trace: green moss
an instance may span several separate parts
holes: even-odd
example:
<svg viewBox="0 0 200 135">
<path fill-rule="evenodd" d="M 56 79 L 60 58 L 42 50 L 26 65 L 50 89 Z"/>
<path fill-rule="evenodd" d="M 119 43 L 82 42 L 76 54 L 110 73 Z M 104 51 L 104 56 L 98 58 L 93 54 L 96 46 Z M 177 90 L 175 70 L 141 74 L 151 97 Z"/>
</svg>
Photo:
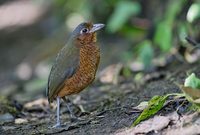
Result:
<svg viewBox="0 0 200 135">
<path fill-rule="evenodd" d="M 18 111 L 12 104 L 8 99 L 2 96 L 0 96 L 0 114 L 9 113 L 14 114 L 14 115 L 18 113 Z"/>
</svg>

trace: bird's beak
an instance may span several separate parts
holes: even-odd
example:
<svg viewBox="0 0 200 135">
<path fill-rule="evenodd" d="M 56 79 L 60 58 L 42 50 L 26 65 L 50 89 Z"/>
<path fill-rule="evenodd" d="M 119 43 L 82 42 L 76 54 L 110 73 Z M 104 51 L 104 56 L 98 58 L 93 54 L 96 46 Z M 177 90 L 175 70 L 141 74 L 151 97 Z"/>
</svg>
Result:
<svg viewBox="0 0 200 135">
<path fill-rule="evenodd" d="M 93 24 L 93 26 L 91 30 L 89 32 L 91 33 L 96 31 L 99 30 L 105 26 L 104 24 Z"/>
</svg>

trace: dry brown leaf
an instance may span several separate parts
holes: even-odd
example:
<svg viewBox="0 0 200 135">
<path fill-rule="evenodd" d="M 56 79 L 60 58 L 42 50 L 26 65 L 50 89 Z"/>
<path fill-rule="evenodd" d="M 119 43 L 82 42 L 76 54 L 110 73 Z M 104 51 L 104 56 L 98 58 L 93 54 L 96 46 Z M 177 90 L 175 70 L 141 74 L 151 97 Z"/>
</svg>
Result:
<svg viewBox="0 0 200 135">
<path fill-rule="evenodd" d="M 24 108 L 30 111 L 36 110 L 35 111 L 41 110 L 45 111 L 47 107 L 48 109 L 49 105 L 49 104 L 47 99 L 45 98 L 41 98 L 27 103 L 24 105 Z"/>
<path fill-rule="evenodd" d="M 156 116 L 152 118 L 142 122 L 135 127 L 130 129 L 128 129 L 125 131 L 123 131 L 116 134 L 119 135 L 131 135 L 142 134 L 146 134 L 153 131 L 156 132 L 157 132 L 164 129 L 168 126 L 170 122 L 177 121 L 178 121 L 179 117 L 179 115 L 175 112 L 173 113 L 172 113 L 166 116 Z"/>
<path fill-rule="evenodd" d="M 109 66 L 102 71 L 101 72 L 99 76 L 99 78 L 100 82 L 105 83 L 110 83 L 117 84 L 119 80 L 118 79 L 120 72 L 123 66 L 123 65 L 119 63 L 120 64 L 114 64 Z"/>
<path fill-rule="evenodd" d="M 189 87 L 186 87 L 182 85 L 180 85 L 181 90 L 188 95 L 194 99 L 196 99 L 200 98 L 200 90 L 198 89 L 193 88 Z"/>
<path fill-rule="evenodd" d="M 118 135 L 126 135 L 124 134 L 129 135 L 142 134 L 146 134 L 152 131 L 156 132 L 168 126 L 168 125 L 171 120 L 170 121 L 169 117 L 161 116 L 156 116 L 152 118 L 143 122 L 142 122 L 135 127 L 122 132 L 117 134 Z"/>
<path fill-rule="evenodd" d="M 200 130 L 198 129 L 200 129 L 200 125 L 190 125 L 190 126 L 182 128 L 172 130 L 167 132 L 166 135 L 196 135 L 200 134 Z"/>
<path fill-rule="evenodd" d="M 169 125 L 170 119 L 168 117 L 162 116 L 156 116 L 153 118 L 143 122 L 134 128 L 134 132 L 135 134 L 144 133 L 148 133 L 152 131 L 155 131 L 156 132 L 164 128 Z"/>
</svg>

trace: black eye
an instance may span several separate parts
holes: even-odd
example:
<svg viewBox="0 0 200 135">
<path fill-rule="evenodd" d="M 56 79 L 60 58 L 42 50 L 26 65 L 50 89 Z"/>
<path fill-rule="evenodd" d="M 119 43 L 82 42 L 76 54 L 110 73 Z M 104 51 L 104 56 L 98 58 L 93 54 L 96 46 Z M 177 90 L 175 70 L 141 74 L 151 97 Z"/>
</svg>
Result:
<svg viewBox="0 0 200 135">
<path fill-rule="evenodd" d="M 82 29 L 80 33 L 82 34 L 83 33 L 87 33 L 89 31 L 87 30 L 89 29 L 85 28 L 83 29 Z"/>
</svg>

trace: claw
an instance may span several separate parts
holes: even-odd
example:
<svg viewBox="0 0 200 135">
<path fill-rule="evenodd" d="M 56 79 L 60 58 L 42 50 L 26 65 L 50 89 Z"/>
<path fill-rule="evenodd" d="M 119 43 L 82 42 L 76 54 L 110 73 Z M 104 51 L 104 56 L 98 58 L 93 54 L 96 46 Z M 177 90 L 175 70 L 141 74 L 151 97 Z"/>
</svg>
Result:
<svg viewBox="0 0 200 135">
<path fill-rule="evenodd" d="M 56 128 L 61 128 L 61 124 L 59 123 L 57 123 L 53 126 L 48 127 L 49 129 Z"/>
<path fill-rule="evenodd" d="M 61 124 L 60 123 L 56 123 L 52 128 L 60 128 L 61 126 Z"/>
</svg>

